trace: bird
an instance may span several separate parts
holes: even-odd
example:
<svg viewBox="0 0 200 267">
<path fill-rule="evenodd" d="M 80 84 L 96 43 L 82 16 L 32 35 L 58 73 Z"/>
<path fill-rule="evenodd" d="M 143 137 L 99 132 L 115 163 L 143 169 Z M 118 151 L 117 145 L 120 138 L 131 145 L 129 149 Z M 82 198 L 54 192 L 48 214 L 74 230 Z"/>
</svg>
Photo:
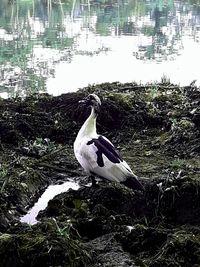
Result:
<svg viewBox="0 0 200 267">
<path fill-rule="evenodd" d="M 101 100 L 96 94 L 92 93 L 87 96 L 78 102 L 82 104 L 91 107 L 91 113 L 82 126 L 79 131 L 74 142 L 74 153 L 77 160 L 87 174 L 91 177 L 93 186 L 96 182 L 95 177 L 98 177 L 102 179 L 123 184 L 128 187 L 134 190 L 138 190 L 143 191 L 144 187 L 132 171 L 127 162 L 123 160 L 121 156 L 112 143 L 104 136 L 97 133 L 96 127 L 96 123 L 97 117 L 100 111 L 101 104 Z"/>
</svg>

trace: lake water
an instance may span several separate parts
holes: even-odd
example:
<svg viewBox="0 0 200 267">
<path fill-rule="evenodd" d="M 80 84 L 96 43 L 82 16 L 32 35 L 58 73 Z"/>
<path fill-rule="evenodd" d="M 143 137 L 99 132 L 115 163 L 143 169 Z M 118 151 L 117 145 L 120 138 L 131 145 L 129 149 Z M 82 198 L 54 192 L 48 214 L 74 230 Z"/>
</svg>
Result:
<svg viewBox="0 0 200 267">
<path fill-rule="evenodd" d="M 146 1 L 130 0 L 45 0 L 18 0 L 14 1 L 0 0 L 0 96 L 5 97 L 46 91 L 51 94 L 56 95 L 76 90 L 90 84 L 118 81 L 123 82 L 134 82 L 143 83 L 159 81 L 164 77 L 170 78 L 171 82 L 177 83 L 181 85 L 187 85 L 196 80 L 196 84 L 200 85 L 200 71 L 199 67 L 200 57 L 200 1 L 150 0 Z"/>
<path fill-rule="evenodd" d="M 49 200 L 53 199 L 55 196 L 64 192 L 67 192 L 70 188 L 74 190 L 78 190 L 79 186 L 78 183 L 75 182 L 71 180 L 63 183 L 64 184 L 50 185 L 45 191 L 34 205 L 28 212 L 28 213 L 20 218 L 20 221 L 24 223 L 27 223 L 32 225 L 37 223 L 38 222 L 36 218 L 39 212 L 43 210 L 47 207 Z"/>
</svg>

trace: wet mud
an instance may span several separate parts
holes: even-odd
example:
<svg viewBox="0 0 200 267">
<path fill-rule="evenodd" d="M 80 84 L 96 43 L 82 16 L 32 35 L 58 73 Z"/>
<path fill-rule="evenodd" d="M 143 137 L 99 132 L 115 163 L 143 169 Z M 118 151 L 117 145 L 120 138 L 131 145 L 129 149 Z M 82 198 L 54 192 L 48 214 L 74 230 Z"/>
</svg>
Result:
<svg viewBox="0 0 200 267">
<path fill-rule="evenodd" d="M 149 84 L 144 86 L 135 84 L 106 83 L 85 88 L 77 92 L 54 97 L 44 94 L 31 96 L 24 99 L 0 99 L 0 263 L 1 267 L 26 266 L 109 266 L 118 267 L 139 266 L 143 267 L 172 266 L 191 267 L 200 265 L 200 182 L 200 89 L 194 86 L 182 87 L 170 84 Z M 112 140 L 124 158 L 139 177 L 145 188 L 144 192 L 133 191 L 120 184 L 100 182 L 94 187 L 88 185 L 89 180 L 80 167 L 73 154 L 73 143 L 77 133 L 90 111 L 80 106 L 78 102 L 83 96 L 93 92 L 97 93 L 102 99 L 102 105 L 97 124 L 98 132 Z M 38 215 L 39 224 L 31 225 L 21 223 L 20 219 L 36 201 L 49 184 L 60 184 L 70 179 L 80 183 L 80 188 L 60 194 L 49 201 L 47 208 Z"/>
</svg>

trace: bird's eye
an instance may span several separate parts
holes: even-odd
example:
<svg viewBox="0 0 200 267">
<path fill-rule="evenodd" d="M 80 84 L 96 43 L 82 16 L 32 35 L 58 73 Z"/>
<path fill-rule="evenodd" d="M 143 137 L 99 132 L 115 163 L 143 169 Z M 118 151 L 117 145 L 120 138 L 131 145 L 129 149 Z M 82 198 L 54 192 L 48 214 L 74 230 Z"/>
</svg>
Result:
<svg viewBox="0 0 200 267">
<path fill-rule="evenodd" d="M 96 101 L 95 97 L 91 95 L 90 94 L 90 99 L 88 100 L 92 101 Z"/>
</svg>

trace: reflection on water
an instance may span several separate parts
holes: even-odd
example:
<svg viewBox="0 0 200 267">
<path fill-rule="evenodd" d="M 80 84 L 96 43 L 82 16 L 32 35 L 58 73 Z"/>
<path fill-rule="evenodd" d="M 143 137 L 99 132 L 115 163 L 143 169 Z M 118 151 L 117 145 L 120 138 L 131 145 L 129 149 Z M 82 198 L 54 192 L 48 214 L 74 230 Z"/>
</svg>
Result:
<svg viewBox="0 0 200 267">
<path fill-rule="evenodd" d="M 3 96 L 19 94 L 27 94 L 35 92 L 46 91 L 55 95 L 65 92 L 75 90 L 79 87 L 87 86 L 89 84 L 110 81 L 135 81 L 143 83 L 158 80 L 164 75 L 169 76 L 173 82 L 187 84 L 195 79 L 200 80 L 197 62 L 200 60 L 200 6 L 198 1 L 192 1 L 134 0 L 49 0 L 45 1 L 33 0 L 20 0 L 16 1 L 0 0 L 0 92 Z"/>
<path fill-rule="evenodd" d="M 71 188 L 75 190 L 78 190 L 79 186 L 77 183 L 70 181 L 69 181 L 59 185 L 50 185 L 45 191 L 39 199 L 35 204 L 25 216 L 21 217 L 20 221 L 26 223 L 30 224 L 32 225 L 37 223 L 36 217 L 40 211 L 45 209 L 47 207 L 48 203 L 48 201 L 52 199 L 57 195 L 64 192 L 68 191 Z"/>
</svg>

